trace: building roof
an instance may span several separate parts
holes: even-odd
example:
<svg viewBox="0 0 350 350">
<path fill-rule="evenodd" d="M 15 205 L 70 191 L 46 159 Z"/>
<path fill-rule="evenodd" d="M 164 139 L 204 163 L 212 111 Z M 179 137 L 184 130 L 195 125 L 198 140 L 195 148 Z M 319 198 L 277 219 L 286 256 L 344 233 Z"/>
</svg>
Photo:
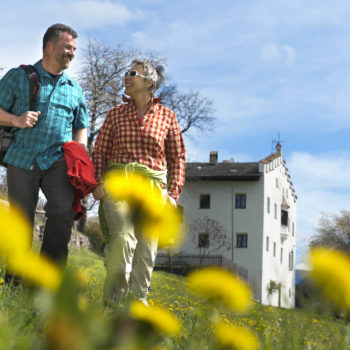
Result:
<svg viewBox="0 0 350 350">
<path fill-rule="evenodd" d="M 279 142 L 276 146 L 276 152 L 271 154 L 257 162 L 244 162 L 224 161 L 220 163 L 218 161 L 218 151 L 212 151 L 210 153 L 209 162 L 196 162 L 186 163 L 186 179 L 189 180 L 225 181 L 258 181 L 263 175 L 263 171 L 270 172 L 278 166 L 282 164 L 294 199 L 295 201 L 297 197 L 288 173 L 288 169 L 285 165 L 285 162 L 282 158 L 282 148 Z M 290 207 L 284 198 L 283 205 L 286 207 Z"/>
<path fill-rule="evenodd" d="M 263 174 L 259 171 L 259 162 L 250 162 L 242 163 L 236 162 L 208 163 L 203 163 L 196 162 L 192 163 L 186 163 L 186 179 L 192 179 L 209 180 L 213 181 L 218 180 L 225 181 L 255 181 L 259 179 Z"/>
<path fill-rule="evenodd" d="M 281 157 L 281 154 L 276 152 L 277 153 L 274 153 L 268 156 L 261 160 L 259 161 L 265 164 L 267 164 L 273 161 L 273 160 L 279 158 L 277 157 Z"/>
</svg>

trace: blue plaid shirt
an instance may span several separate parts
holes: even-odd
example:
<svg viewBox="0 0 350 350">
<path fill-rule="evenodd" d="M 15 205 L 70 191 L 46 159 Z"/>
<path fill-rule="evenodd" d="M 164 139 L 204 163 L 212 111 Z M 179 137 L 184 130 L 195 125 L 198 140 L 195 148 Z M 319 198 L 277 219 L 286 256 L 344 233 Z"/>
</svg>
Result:
<svg viewBox="0 0 350 350">
<path fill-rule="evenodd" d="M 35 111 L 40 111 L 41 113 L 36 124 L 33 128 L 15 129 L 15 138 L 6 154 L 4 161 L 9 164 L 28 170 L 33 170 L 37 162 L 41 170 L 45 170 L 51 167 L 55 161 L 63 155 L 62 146 L 65 142 L 72 140 L 72 131 L 78 129 L 88 128 L 88 118 L 86 102 L 81 87 L 64 72 L 60 77 L 56 84 L 53 77 L 42 68 L 41 60 L 34 65 L 39 73 L 41 81 L 41 87 L 40 92 L 37 98 Z M 0 107 L 5 110 L 15 115 L 20 116 L 29 109 L 29 84 L 26 74 L 22 68 L 18 67 L 10 70 L 0 81 Z"/>
</svg>

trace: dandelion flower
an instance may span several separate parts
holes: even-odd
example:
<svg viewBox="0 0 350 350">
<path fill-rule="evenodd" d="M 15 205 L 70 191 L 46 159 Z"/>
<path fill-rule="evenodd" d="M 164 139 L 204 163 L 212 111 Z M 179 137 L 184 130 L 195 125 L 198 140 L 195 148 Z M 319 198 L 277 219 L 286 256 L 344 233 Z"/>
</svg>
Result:
<svg viewBox="0 0 350 350">
<path fill-rule="evenodd" d="M 157 306 L 152 306 L 146 307 L 142 302 L 138 301 L 134 301 L 131 305 L 130 310 L 131 316 L 135 319 L 145 322 L 149 324 L 161 334 L 170 335 L 170 336 L 179 334 L 181 329 L 181 325 L 179 320 L 169 312 L 166 310 Z"/>
<path fill-rule="evenodd" d="M 171 246 L 178 246 L 181 242 L 183 238 L 183 232 L 181 224 L 181 218 L 179 213 L 176 208 L 167 201 L 163 206 L 163 210 L 158 215 L 148 219 L 146 216 L 141 224 L 144 235 L 149 239 L 157 239 L 159 248 L 163 248 Z"/>
<path fill-rule="evenodd" d="M 116 171 L 109 171 L 104 180 L 104 185 L 107 192 L 114 198 L 118 200 L 127 201 L 131 207 L 137 207 L 142 203 L 152 213 L 158 213 L 161 209 L 161 205 L 163 202 L 161 192 L 157 186 L 153 186 L 151 181 L 144 176 L 136 173 L 126 176 L 124 172 Z"/>
<path fill-rule="evenodd" d="M 178 245 L 182 239 L 182 232 L 181 217 L 175 206 L 165 201 L 159 188 L 152 183 L 149 179 L 139 174 L 132 174 L 127 176 L 119 171 L 111 171 L 105 176 L 104 185 L 107 193 L 117 200 L 127 201 L 133 211 L 133 215 L 145 237 L 150 240 L 158 240 L 159 249 L 169 246 Z"/>
<path fill-rule="evenodd" d="M 245 328 L 228 324 L 220 320 L 214 327 L 214 333 L 220 345 L 224 347 L 232 348 L 236 350 L 256 350 L 260 347 L 256 336 Z"/>
<path fill-rule="evenodd" d="M 22 277 L 30 282 L 48 289 L 57 290 L 61 282 L 62 278 L 62 273 L 59 267 L 55 264 L 43 256 L 39 256 L 31 251 L 29 251 L 21 255 L 12 256 L 8 256 L 7 260 L 8 270 L 13 273 L 17 275 Z"/>
<path fill-rule="evenodd" d="M 191 273 L 188 277 L 187 283 L 189 288 L 194 292 L 202 296 L 210 302 L 217 303 L 222 303 L 234 310 L 241 311 L 245 311 L 250 306 L 251 300 L 249 287 L 239 278 L 233 274 L 227 271 L 217 267 L 210 267 L 204 269 L 198 270 Z"/>
<path fill-rule="evenodd" d="M 85 269 L 78 269 L 75 274 L 76 279 L 78 283 L 81 287 L 87 287 L 90 281 L 89 277 L 89 273 L 91 269 L 87 268 Z"/>
<path fill-rule="evenodd" d="M 1 224 L 0 231 L 0 254 L 7 260 L 7 267 L 10 272 L 22 277 L 31 282 L 49 289 L 57 289 L 61 281 L 61 271 L 56 265 L 47 259 L 34 253 L 30 250 L 31 242 L 31 227 L 20 211 L 12 208 L 10 209 L 0 205 L 0 220 Z"/>
<path fill-rule="evenodd" d="M 21 254 L 29 249 L 31 245 L 31 240 L 30 242 L 32 228 L 24 216 L 19 210 L 12 208 L 11 209 L 1 204 L 0 205 L 0 223 L 1 221 L 0 230 L 0 255 L 5 257 L 9 254 L 13 255 L 17 254 Z"/>
<path fill-rule="evenodd" d="M 328 248 L 315 248 L 310 251 L 309 261 L 311 268 L 309 275 L 312 280 L 320 287 L 326 297 L 336 305 L 350 310 L 350 277 L 349 273 L 350 269 L 350 257 L 339 251 L 327 249 Z"/>
</svg>

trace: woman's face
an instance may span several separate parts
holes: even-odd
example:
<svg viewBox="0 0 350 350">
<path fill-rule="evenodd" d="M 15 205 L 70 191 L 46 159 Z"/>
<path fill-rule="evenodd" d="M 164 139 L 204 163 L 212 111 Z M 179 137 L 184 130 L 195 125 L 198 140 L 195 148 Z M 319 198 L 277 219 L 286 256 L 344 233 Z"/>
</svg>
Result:
<svg viewBox="0 0 350 350">
<path fill-rule="evenodd" d="M 125 94 L 131 97 L 135 97 L 136 95 L 143 94 L 150 94 L 149 92 L 149 88 L 152 84 L 152 82 L 142 77 L 137 75 L 135 76 L 130 76 L 130 74 L 127 74 L 124 81 L 125 85 Z M 129 72 L 134 71 L 143 76 L 144 76 L 145 73 L 143 68 L 142 65 L 135 65 L 130 68 Z"/>
</svg>

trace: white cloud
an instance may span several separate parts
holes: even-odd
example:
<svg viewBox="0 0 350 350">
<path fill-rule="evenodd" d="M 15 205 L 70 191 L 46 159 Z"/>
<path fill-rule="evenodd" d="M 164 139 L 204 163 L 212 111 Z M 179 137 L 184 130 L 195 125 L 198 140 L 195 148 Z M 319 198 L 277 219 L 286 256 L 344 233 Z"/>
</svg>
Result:
<svg viewBox="0 0 350 350">
<path fill-rule="evenodd" d="M 219 142 L 215 142 L 211 141 L 211 137 L 207 138 L 209 140 L 204 144 L 193 139 L 190 139 L 185 136 L 184 138 L 186 150 L 186 162 L 208 162 L 209 160 L 210 151 L 218 151 L 218 162 L 222 162 L 225 160 L 232 160 L 232 159 L 236 162 L 253 162 L 258 160 L 253 158 L 251 154 L 243 153 L 243 150 L 233 152 L 232 150 L 226 147 Z"/>
<path fill-rule="evenodd" d="M 261 52 L 261 57 L 266 60 L 269 60 L 276 59 L 280 58 L 280 50 L 276 43 L 269 43 L 262 47 Z"/>
<path fill-rule="evenodd" d="M 294 48 L 288 45 L 282 45 L 281 49 L 282 49 L 284 58 L 288 64 L 292 64 L 295 60 L 296 56 Z"/>
<path fill-rule="evenodd" d="M 350 153 L 345 152 L 341 153 L 333 153 L 333 152 L 314 155 L 301 152 L 294 152 L 288 162 L 288 167 L 293 169 L 293 176 L 298 183 L 305 189 L 313 190 L 318 189 L 329 190 L 333 189 L 346 188 L 350 191 Z"/>
<path fill-rule="evenodd" d="M 297 204 L 297 236 L 299 255 L 305 253 L 307 249 L 308 243 L 311 237 L 316 234 L 316 229 L 322 213 L 330 213 L 339 214 L 340 210 L 349 208 L 350 198 L 350 152 L 338 153 L 331 153 L 316 154 L 312 155 L 308 153 L 294 152 L 287 161 L 287 166 L 298 197 Z"/>
<path fill-rule="evenodd" d="M 122 26 L 131 21 L 140 19 L 143 16 L 141 11 L 137 10 L 133 11 L 128 9 L 128 7 L 121 3 L 114 3 L 107 1 L 88 0 L 88 1 L 81 0 L 79 1 L 67 2 L 63 7 L 61 3 L 51 2 L 47 6 L 54 8 L 58 16 L 70 17 L 72 22 L 76 23 L 79 27 L 88 28 L 94 28 L 105 27 L 109 25 Z"/>
<path fill-rule="evenodd" d="M 270 61 L 274 60 L 275 61 L 280 61 L 289 64 L 293 64 L 295 60 L 296 54 L 294 48 L 288 45 L 279 45 L 273 42 L 270 42 L 262 47 L 261 50 L 261 57 L 263 60 Z"/>
<path fill-rule="evenodd" d="M 161 45 L 160 43 L 156 41 L 156 40 L 145 33 L 143 32 L 137 31 L 139 32 L 133 32 L 131 35 L 132 40 L 136 47 L 147 48 L 155 48 L 155 47 L 159 48 Z"/>
<path fill-rule="evenodd" d="M 85 38 L 91 34 L 90 29 L 103 29 L 106 27 L 121 27 L 144 18 L 143 12 L 135 7 L 130 8 L 121 2 L 92 0 L 79 0 L 77 1 L 65 0 L 60 1 L 56 0 L 48 1 L 38 0 L 35 4 L 34 8 L 31 3 L 20 0 L 16 0 L 7 3 L 0 24 L 0 41 L 3 47 L 6 47 L 6 52 L 1 57 L 0 65 L 4 66 L 8 69 L 23 63 L 33 63 L 42 56 L 41 42 L 46 29 L 51 25 L 55 23 L 64 23 L 72 26 L 79 33 L 78 45 L 78 49 L 81 48 Z M 44 18 L 44 22 L 33 21 L 36 7 L 40 9 L 40 14 Z M 105 35 L 112 35 L 110 31 Z"/>
</svg>

